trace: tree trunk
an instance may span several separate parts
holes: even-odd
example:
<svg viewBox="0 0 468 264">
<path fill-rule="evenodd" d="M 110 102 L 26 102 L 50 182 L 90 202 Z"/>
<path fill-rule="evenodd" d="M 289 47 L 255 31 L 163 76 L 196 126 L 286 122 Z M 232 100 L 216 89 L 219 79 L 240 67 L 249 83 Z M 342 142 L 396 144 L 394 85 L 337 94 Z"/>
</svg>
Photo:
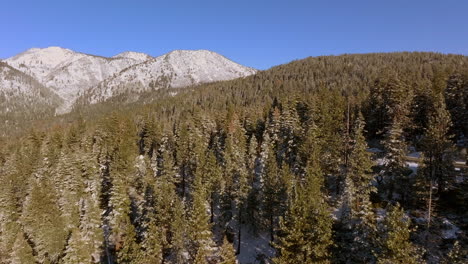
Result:
<svg viewBox="0 0 468 264">
<path fill-rule="evenodd" d="M 238 240 L 237 251 L 236 253 L 237 255 L 240 254 L 241 246 L 241 224 L 242 220 L 241 222 L 242 216 L 242 208 L 240 205 L 239 210 L 239 217 L 238 222 L 239 220 L 238 227 Z"/>
<path fill-rule="evenodd" d="M 270 238 L 272 242 L 274 239 L 274 227 L 273 214 L 270 214 Z"/>
<path fill-rule="evenodd" d="M 429 229 L 431 224 L 431 220 L 432 206 L 432 192 L 433 184 L 431 179 L 430 181 L 430 185 L 428 205 L 428 214 L 427 225 L 427 229 Z"/>
<path fill-rule="evenodd" d="M 214 221 L 214 193 L 212 191 L 211 195 L 210 208 L 211 217 L 210 215 L 210 222 L 213 223 Z"/>
</svg>

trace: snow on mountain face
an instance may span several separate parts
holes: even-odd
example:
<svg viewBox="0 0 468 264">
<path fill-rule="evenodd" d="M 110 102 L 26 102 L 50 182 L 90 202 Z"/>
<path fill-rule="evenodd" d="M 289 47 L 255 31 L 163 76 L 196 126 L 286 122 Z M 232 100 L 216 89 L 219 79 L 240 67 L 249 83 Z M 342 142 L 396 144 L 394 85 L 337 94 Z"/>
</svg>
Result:
<svg viewBox="0 0 468 264">
<path fill-rule="evenodd" d="M 59 96 L 57 95 L 50 89 L 45 87 L 32 77 L 22 72 L 15 69 L 7 64 L 0 61 L 0 115 L 2 115 L 19 109 L 23 110 L 27 109 L 32 110 L 47 106 L 48 108 L 55 107 L 61 103 Z"/>
<path fill-rule="evenodd" d="M 128 58 L 141 61 L 145 61 L 151 59 L 152 57 L 144 53 L 134 52 L 126 51 L 128 52 L 123 52 L 116 55 L 111 58 Z"/>
<path fill-rule="evenodd" d="M 76 98 L 83 92 L 99 83 L 105 79 L 117 74 L 124 69 L 144 61 L 140 59 L 126 58 L 122 57 L 116 58 L 107 58 L 88 55 L 54 70 L 44 78 L 41 80 L 45 85 L 55 90 L 66 102 L 57 112 L 61 113 L 69 111 Z"/>
<path fill-rule="evenodd" d="M 127 52 L 113 58 L 107 58 L 80 53 L 57 47 L 51 47 L 43 49 L 32 49 L 4 61 L 8 64 L 36 78 L 39 82 L 52 89 L 63 99 L 64 103 L 59 108 L 57 112 L 60 113 L 68 112 L 77 97 L 82 92 L 126 68 L 145 61 L 152 57 L 148 55 L 140 53 Z"/>
<path fill-rule="evenodd" d="M 245 77 L 257 73 L 254 69 L 240 65 L 214 52 L 203 50 L 191 51 L 193 50 L 177 50 L 167 54 L 147 61 L 124 70 L 116 76 L 105 80 L 96 87 L 89 91 L 89 102 L 94 103 L 105 100 L 113 96 L 126 92 L 138 92 L 165 87 L 177 88 L 196 84 L 216 81 L 229 80 L 241 77 Z"/>
<path fill-rule="evenodd" d="M 177 50 L 156 58 L 143 53 L 133 52 L 124 52 L 109 58 L 81 53 L 58 47 L 50 47 L 41 49 L 33 48 L 3 61 L 11 68 L 33 77 L 37 83 L 43 85 L 42 89 L 47 89 L 47 93 L 55 96 L 54 102 L 62 102 L 56 110 L 57 113 L 65 113 L 71 110 L 72 106 L 80 96 L 85 99 L 81 102 L 94 103 L 106 100 L 113 96 L 128 92 L 133 93 L 168 87 L 177 88 L 202 83 L 233 79 L 255 74 L 256 70 L 238 64 L 216 53 L 205 50 L 192 51 L 188 50 Z M 18 87 L 12 84 L 5 84 L 1 90 L 19 90 L 26 94 L 31 87 L 25 85 Z"/>
<path fill-rule="evenodd" d="M 5 60 L 9 65 L 25 73 L 34 77 L 40 81 L 52 71 L 57 68 L 64 64 L 67 64 L 73 61 L 77 60 L 81 58 L 86 55 L 79 53 L 77 53 L 71 50 L 58 47 L 51 47 L 42 49 L 34 48 L 28 50 L 13 57 L 9 58 Z"/>
</svg>

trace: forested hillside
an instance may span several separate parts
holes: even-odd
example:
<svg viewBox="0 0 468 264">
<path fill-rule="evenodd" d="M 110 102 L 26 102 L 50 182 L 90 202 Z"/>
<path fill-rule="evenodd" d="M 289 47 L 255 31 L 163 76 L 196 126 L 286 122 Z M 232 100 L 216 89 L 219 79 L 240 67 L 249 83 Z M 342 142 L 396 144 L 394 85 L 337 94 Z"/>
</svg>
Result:
<svg viewBox="0 0 468 264">
<path fill-rule="evenodd" d="M 78 104 L 71 113 L 30 125 L 19 134 L 16 129 L 5 130 L 0 144 L 0 263 L 333 263 L 467 263 L 468 191 L 466 152 L 468 129 L 468 57 L 430 53 L 387 53 L 317 57 L 292 62 L 244 78 L 178 89 L 162 89 L 151 93 L 123 94 L 97 105 Z"/>
</svg>

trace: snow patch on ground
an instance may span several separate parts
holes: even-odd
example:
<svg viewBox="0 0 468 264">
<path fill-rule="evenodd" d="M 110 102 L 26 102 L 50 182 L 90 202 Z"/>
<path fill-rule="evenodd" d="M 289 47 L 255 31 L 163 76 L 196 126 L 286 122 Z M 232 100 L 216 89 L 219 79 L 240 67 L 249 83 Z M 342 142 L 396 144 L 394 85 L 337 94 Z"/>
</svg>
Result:
<svg viewBox="0 0 468 264">
<path fill-rule="evenodd" d="M 410 157 L 415 158 L 420 158 L 422 157 L 422 153 L 420 152 L 411 152 L 413 153 L 410 153 L 406 156 Z"/>
<path fill-rule="evenodd" d="M 447 219 L 443 219 L 442 224 L 443 227 L 442 232 L 442 238 L 447 239 L 457 239 L 458 235 L 459 231 L 460 233 L 460 228 L 459 228 L 454 224 Z"/>
<path fill-rule="evenodd" d="M 413 171 L 413 174 L 416 174 L 419 166 L 419 163 L 415 162 L 407 162 L 405 163 L 409 166 L 407 167 Z"/>
<path fill-rule="evenodd" d="M 275 250 L 271 247 L 270 242 L 270 236 L 267 232 L 265 233 L 260 233 L 257 237 L 247 228 L 243 228 L 242 233 L 243 231 L 242 237 L 243 236 L 241 243 L 241 252 L 238 256 L 239 264 L 252 264 L 263 263 L 260 261 L 262 258 L 271 259 L 275 254 Z"/>
</svg>

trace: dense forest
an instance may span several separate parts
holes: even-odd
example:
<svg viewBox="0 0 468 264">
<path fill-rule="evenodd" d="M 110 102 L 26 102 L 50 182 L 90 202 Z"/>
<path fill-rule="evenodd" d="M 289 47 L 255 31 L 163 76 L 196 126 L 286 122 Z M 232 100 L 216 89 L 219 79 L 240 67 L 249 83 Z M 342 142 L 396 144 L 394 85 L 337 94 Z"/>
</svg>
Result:
<svg viewBox="0 0 468 264">
<path fill-rule="evenodd" d="M 23 122 L 20 117 L 12 121 L 19 127 L 5 126 L 0 145 L 0 263 L 258 263 L 468 263 L 468 186 L 466 156 L 468 128 L 468 57 L 430 53 L 387 53 L 313 57 L 278 66 L 245 78 L 178 89 L 163 89 L 143 94 L 127 94 L 96 105 L 77 104 L 71 114 Z"/>
</svg>

